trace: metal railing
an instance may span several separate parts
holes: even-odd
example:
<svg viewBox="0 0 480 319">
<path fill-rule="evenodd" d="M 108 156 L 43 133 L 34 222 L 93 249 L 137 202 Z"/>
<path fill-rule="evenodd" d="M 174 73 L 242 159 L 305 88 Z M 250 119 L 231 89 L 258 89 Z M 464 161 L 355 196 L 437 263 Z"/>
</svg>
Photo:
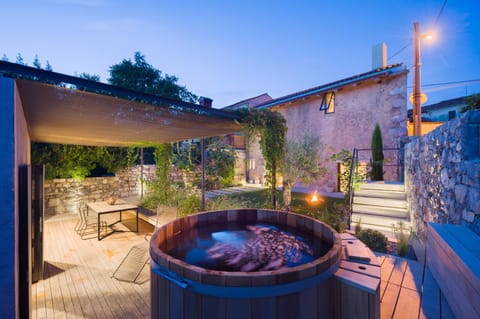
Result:
<svg viewBox="0 0 480 319">
<path fill-rule="evenodd" d="M 367 161 L 363 172 L 359 173 L 359 152 L 371 152 L 371 149 L 359 149 L 353 148 L 351 161 L 349 171 L 347 187 L 347 195 L 349 206 L 348 224 L 350 229 L 354 194 L 355 192 L 355 187 L 360 182 L 367 182 L 370 169 L 371 169 L 369 160 Z M 383 165 L 388 170 L 390 181 L 403 181 L 403 160 L 399 148 L 384 148 L 383 151 L 389 153 L 394 152 L 393 156 L 386 156 Z M 390 169 L 394 167 L 397 169 Z"/>
<path fill-rule="evenodd" d="M 384 181 L 394 182 L 403 181 L 403 160 L 400 155 L 400 148 L 383 148 L 384 158 L 383 162 L 384 174 Z M 365 164 L 363 173 L 356 175 L 363 177 L 354 182 L 367 182 L 369 173 L 371 170 L 371 149 L 356 149 L 356 154 L 355 173 L 359 173 L 358 170 L 360 166 L 359 158 L 363 158 Z M 361 154 L 365 154 L 366 152 L 368 155 L 361 156 Z"/>
<path fill-rule="evenodd" d="M 348 227 L 350 230 L 352 211 L 353 201 L 354 189 L 353 184 L 354 186 L 354 176 L 356 169 L 356 168 L 358 161 L 358 152 L 356 148 L 353 148 L 352 153 L 352 161 L 351 159 L 349 174 L 347 188 L 348 193 L 349 209 L 348 223 Z"/>
</svg>

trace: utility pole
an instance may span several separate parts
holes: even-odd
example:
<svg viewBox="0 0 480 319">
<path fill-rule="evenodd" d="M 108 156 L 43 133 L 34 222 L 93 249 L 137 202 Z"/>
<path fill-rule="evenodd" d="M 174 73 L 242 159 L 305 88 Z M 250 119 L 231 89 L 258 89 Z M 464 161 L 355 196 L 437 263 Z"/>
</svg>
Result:
<svg viewBox="0 0 480 319">
<path fill-rule="evenodd" d="M 420 43 L 421 37 L 419 27 L 419 23 L 415 21 L 414 26 L 414 35 L 413 39 L 414 55 L 414 76 L 413 83 L 414 81 L 413 90 L 413 123 L 414 121 L 413 134 L 415 136 L 421 136 L 421 99 L 420 68 L 421 64 L 420 59 Z"/>
</svg>

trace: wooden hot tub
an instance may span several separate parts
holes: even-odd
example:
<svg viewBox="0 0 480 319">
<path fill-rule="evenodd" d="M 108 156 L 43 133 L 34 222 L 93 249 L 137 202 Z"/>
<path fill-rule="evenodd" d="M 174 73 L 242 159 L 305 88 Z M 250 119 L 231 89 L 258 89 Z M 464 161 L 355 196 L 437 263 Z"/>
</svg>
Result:
<svg viewBox="0 0 480 319">
<path fill-rule="evenodd" d="M 238 209 L 200 213 L 176 220 L 159 228 L 152 237 L 150 244 L 151 270 L 151 314 L 152 318 L 283 318 L 331 318 L 335 316 L 335 280 L 333 275 L 339 267 L 342 256 L 342 240 L 339 234 L 329 225 L 305 216 L 281 211 L 253 209 Z M 246 272 L 209 270 L 186 263 L 167 254 L 176 244 L 181 233 L 187 231 L 195 237 L 195 230 L 208 225 L 230 222 L 247 223 L 264 223 L 293 228 L 322 240 L 328 247 L 328 251 L 322 256 L 312 261 L 298 266 L 269 271 Z"/>
</svg>

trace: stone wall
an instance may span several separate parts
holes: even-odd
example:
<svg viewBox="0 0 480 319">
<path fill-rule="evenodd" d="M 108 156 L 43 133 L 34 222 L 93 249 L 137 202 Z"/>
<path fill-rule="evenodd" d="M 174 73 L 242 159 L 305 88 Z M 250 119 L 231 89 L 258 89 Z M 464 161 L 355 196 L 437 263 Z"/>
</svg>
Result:
<svg viewBox="0 0 480 319">
<path fill-rule="evenodd" d="M 476 233 L 480 234 L 480 110 L 468 112 L 456 119 L 448 122 L 422 137 L 414 137 L 405 146 L 405 179 L 410 215 L 415 232 L 424 238 L 426 231 L 425 222 L 434 222 L 456 224 L 468 224 Z"/>
<path fill-rule="evenodd" d="M 235 150 L 235 154 L 234 179 L 233 183 L 236 184 L 244 184 L 246 180 L 246 154 L 245 150 Z"/>
<path fill-rule="evenodd" d="M 120 171 L 115 176 L 88 178 L 82 181 L 71 179 L 60 179 L 46 180 L 44 185 L 45 197 L 45 214 L 50 215 L 77 212 L 79 204 L 83 202 L 90 202 L 105 200 L 109 197 L 114 196 L 118 198 L 133 196 L 139 196 L 142 188 L 141 183 L 141 166 L 134 166 L 130 168 Z M 144 179 L 151 180 L 155 175 L 155 165 L 143 165 L 143 172 Z M 148 190 L 144 189 L 145 193 Z"/>
<path fill-rule="evenodd" d="M 46 180 L 44 185 L 45 199 L 45 214 L 52 215 L 77 212 L 79 204 L 85 202 L 92 202 L 105 200 L 112 196 L 119 198 L 134 196 L 138 196 L 142 193 L 141 174 L 141 166 L 137 165 L 119 172 L 114 176 L 87 178 L 83 181 L 71 179 L 60 179 Z M 180 170 L 173 167 L 171 175 L 174 182 L 182 182 L 192 184 L 199 181 L 201 174 L 201 170 L 188 171 Z M 145 181 L 152 181 L 156 174 L 156 169 L 155 165 L 143 165 L 143 177 Z M 149 191 L 147 183 L 143 183 L 143 194 L 148 194 Z M 245 168 L 239 167 L 239 172 Z M 244 173 L 240 178 L 244 177 Z"/>
<path fill-rule="evenodd" d="M 258 137 L 252 137 L 248 145 L 248 149 L 246 155 L 247 167 L 246 174 L 246 182 L 252 184 L 264 184 L 265 180 L 266 170 L 265 165 L 265 161 L 263 157 Z"/>
</svg>

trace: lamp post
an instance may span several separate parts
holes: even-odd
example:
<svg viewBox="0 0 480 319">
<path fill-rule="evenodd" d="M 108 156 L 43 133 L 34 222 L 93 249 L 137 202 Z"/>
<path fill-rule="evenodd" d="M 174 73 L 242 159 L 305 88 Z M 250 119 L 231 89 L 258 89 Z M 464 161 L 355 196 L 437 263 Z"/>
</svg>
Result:
<svg viewBox="0 0 480 319">
<path fill-rule="evenodd" d="M 413 129 L 413 136 L 421 136 L 421 121 L 422 123 L 421 114 L 421 105 L 427 101 L 427 96 L 421 92 L 420 67 L 421 67 L 420 56 L 421 58 L 420 47 L 420 43 L 422 38 L 428 40 L 432 39 L 434 37 L 430 34 L 420 34 L 419 23 L 415 21 L 414 26 L 413 42 L 414 54 L 414 58 L 413 65 L 414 69 L 413 90 L 411 97 L 411 101 L 413 105 L 413 120 L 414 124 Z"/>
<path fill-rule="evenodd" d="M 420 74 L 420 38 L 419 23 L 415 21 L 414 26 L 413 46 L 414 48 L 414 74 L 413 97 L 413 123 L 414 121 L 413 134 L 415 136 L 421 136 L 421 97 Z"/>
</svg>

